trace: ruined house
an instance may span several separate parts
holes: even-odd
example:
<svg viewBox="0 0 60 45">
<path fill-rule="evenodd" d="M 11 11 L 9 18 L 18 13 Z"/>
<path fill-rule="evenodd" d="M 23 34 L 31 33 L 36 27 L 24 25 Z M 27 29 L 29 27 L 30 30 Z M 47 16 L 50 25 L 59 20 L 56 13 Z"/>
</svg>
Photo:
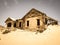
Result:
<svg viewBox="0 0 60 45">
<path fill-rule="evenodd" d="M 20 19 L 17 19 L 15 20 L 9 17 L 7 19 L 5 22 L 7 26 L 7 28 L 17 28 L 27 30 L 34 31 L 41 30 L 39 31 L 44 31 L 44 30 L 46 27 L 47 26 L 51 24 L 54 25 L 54 24 L 57 25 L 58 23 L 59 22 L 54 19 L 49 17 L 44 13 L 33 8 L 26 14 L 25 15 L 25 16 Z"/>
</svg>

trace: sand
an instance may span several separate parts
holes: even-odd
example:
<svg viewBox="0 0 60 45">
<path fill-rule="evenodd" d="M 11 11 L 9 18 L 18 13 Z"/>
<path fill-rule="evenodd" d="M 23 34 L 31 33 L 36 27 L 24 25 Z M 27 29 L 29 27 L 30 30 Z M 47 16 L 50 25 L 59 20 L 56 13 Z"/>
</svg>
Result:
<svg viewBox="0 0 60 45">
<path fill-rule="evenodd" d="M 10 33 L 6 34 L 1 34 L 1 31 L 0 34 L 0 45 L 60 45 L 60 26 L 58 25 L 52 25 L 54 26 L 51 25 L 49 26 L 48 26 L 47 30 L 46 30 L 42 33 L 37 33 L 36 35 L 36 32 L 32 32 L 18 29 L 15 31 L 11 31 Z"/>
</svg>

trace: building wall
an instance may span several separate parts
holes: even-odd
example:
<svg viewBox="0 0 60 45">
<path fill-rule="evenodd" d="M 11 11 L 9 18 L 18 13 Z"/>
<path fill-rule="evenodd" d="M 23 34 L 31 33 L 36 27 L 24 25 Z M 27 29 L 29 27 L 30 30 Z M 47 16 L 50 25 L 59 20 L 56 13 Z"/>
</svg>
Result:
<svg viewBox="0 0 60 45">
<path fill-rule="evenodd" d="M 18 20 L 18 22 L 16 22 L 16 27 L 22 29 L 23 27 L 23 20 Z M 19 27 L 20 24 L 19 23 L 21 22 L 21 27 Z"/>
<path fill-rule="evenodd" d="M 6 23 L 7 25 L 6 24 L 7 29 L 14 30 L 14 21 L 7 21 Z M 11 23 L 11 27 L 7 27 L 8 23 Z"/>
<path fill-rule="evenodd" d="M 30 29 L 31 31 L 42 30 L 44 28 L 44 24 L 42 18 L 42 16 L 38 16 L 36 17 L 26 18 L 25 21 L 25 29 Z M 37 26 L 37 19 L 40 19 L 40 26 Z M 27 25 L 27 21 L 29 21 L 29 28 Z"/>
<path fill-rule="evenodd" d="M 13 27 L 13 23 L 15 22 L 12 21 L 7 21 L 6 24 L 10 23 L 12 24 L 11 27 Z M 6 26 L 7 26 L 8 25 L 6 25 Z"/>
</svg>

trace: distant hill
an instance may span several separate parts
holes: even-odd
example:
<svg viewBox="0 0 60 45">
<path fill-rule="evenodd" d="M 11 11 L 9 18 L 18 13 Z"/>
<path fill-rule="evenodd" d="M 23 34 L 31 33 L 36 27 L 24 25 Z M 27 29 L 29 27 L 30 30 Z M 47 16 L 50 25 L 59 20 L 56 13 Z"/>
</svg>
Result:
<svg viewBox="0 0 60 45">
<path fill-rule="evenodd" d="M 4 30 L 6 28 L 4 26 L 0 25 L 0 30 Z"/>
</svg>

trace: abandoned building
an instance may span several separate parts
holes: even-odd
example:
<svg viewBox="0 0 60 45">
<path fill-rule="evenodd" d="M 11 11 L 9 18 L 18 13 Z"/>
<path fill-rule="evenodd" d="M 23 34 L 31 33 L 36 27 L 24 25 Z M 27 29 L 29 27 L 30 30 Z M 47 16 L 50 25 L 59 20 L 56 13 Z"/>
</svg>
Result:
<svg viewBox="0 0 60 45">
<path fill-rule="evenodd" d="M 17 28 L 27 30 L 33 31 L 42 30 L 43 31 L 46 27 L 47 26 L 51 24 L 54 25 L 54 24 L 57 25 L 58 23 L 59 22 L 54 19 L 49 17 L 44 13 L 33 8 L 23 17 L 21 18 L 23 19 L 17 19 L 15 20 L 9 17 L 7 19 L 5 22 L 7 26 L 7 28 Z"/>
</svg>

